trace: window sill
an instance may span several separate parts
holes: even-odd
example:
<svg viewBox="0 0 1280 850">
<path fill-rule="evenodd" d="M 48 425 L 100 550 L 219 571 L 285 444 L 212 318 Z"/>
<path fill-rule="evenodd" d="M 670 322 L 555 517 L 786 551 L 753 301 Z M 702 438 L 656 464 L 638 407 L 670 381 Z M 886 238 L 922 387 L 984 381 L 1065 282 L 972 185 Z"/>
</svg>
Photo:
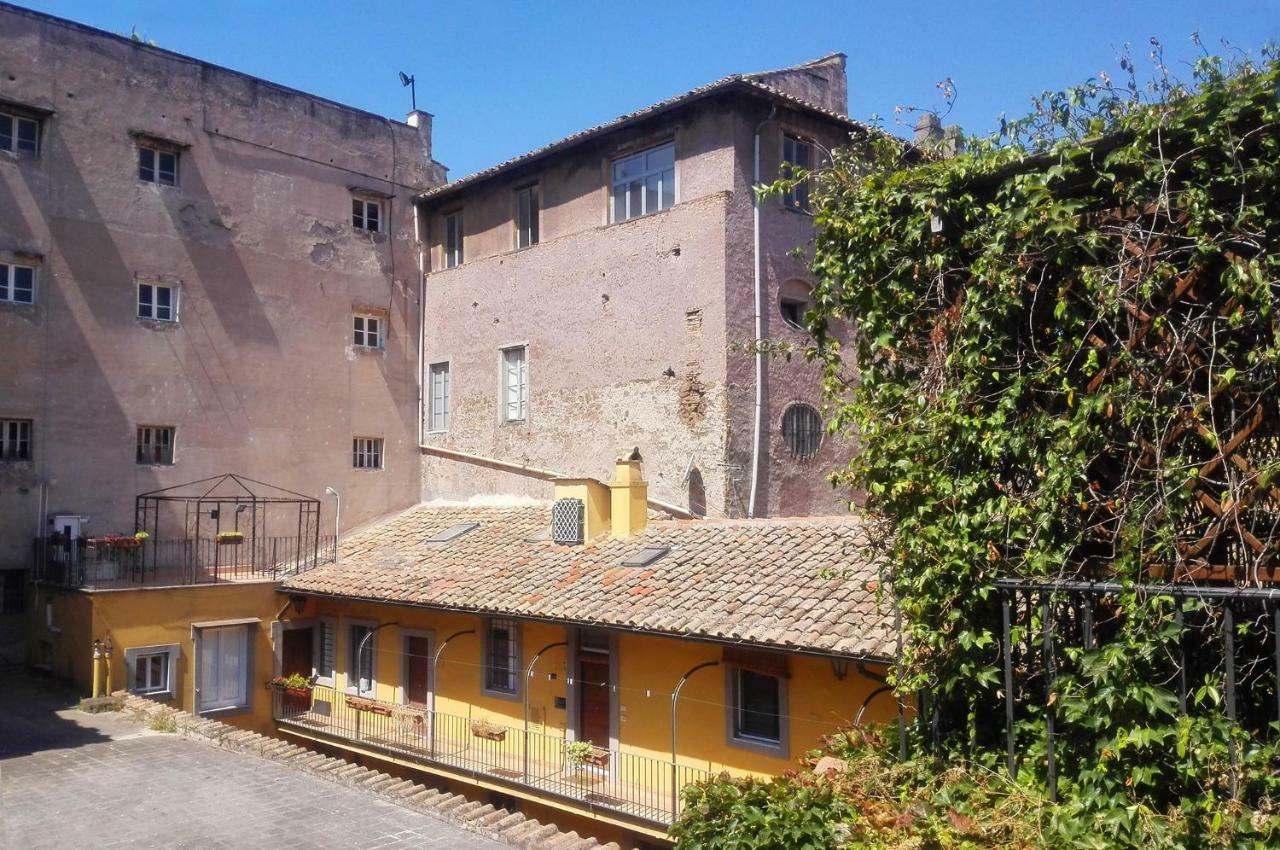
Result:
<svg viewBox="0 0 1280 850">
<path fill-rule="evenodd" d="M 169 690 L 159 691 L 143 691 L 131 690 L 130 693 L 147 699 L 167 701 L 171 701 L 176 698 L 173 692 Z"/>
<path fill-rule="evenodd" d="M 385 467 L 353 467 L 353 472 L 360 473 L 378 473 L 384 471 Z"/>
<path fill-rule="evenodd" d="M 504 419 L 500 420 L 500 425 L 505 426 L 523 426 L 528 424 L 528 419 Z"/>
<path fill-rule="evenodd" d="M 173 462 L 138 462 L 134 465 L 141 467 L 163 468 L 172 467 L 177 464 Z"/>
<path fill-rule="evenodd" d="M 0 301 L 0 307 L 7 308 L 33 308 L 37 305 L 35 301 L 21 301 L 5 299 Z"/>
<path fill-rule="evenodd" d="M 510 701 L 518 701 L 523 699 L 519 690 L 513 691 L 496 690 L 488 688 L 482 688 L 482 694 L 489 697 Z"/>
<path fill-rule="evenodd" d="M 179 327 L 179 321 L 176 319 L 153 319 L 140 316 L 135 317 L 139 324 L 152 330 L 161 331 Z"/>
<path fill-rule="evenodd" d="M 351 348 L 357 354 L 369 355 L 380 354 L 384 354 L 386 350 L 384 346 L 369 346 L 352 343 Z"/>
<path fill-rule="evenodd" d="M 744 750 L 771 757 L 782 759 L 789 759 L 788 749 L 780 742 L 775 743 L 753 739 L 734 736 L 730 736 L 726 743 L 731 747 Z"/>
<path fill-rule="evenodd" d="M 233 716 L 239 714 L 247 713 L 251 711 L 251 706 L 247 703 L 239 705 L 213 709 L 204 709 L 198 710 L 197 715 L 203 717 L 214 717 Z"/>
</svg>

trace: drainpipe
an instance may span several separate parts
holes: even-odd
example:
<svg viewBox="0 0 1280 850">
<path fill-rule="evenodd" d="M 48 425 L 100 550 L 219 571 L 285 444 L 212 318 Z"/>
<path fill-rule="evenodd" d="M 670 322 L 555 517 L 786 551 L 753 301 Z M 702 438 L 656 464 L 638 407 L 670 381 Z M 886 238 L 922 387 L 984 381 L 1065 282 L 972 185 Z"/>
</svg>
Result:
<svg viewBox="0 0 1280 850">
<path fill-rule="evenodd" d="M 419 279 L 418 293 L 419 297 L 419 323 L 417 345 L 417 429 L 419 447 L 424 443 L 425 388 L 424 373 L 424 350 L 426 307 L 425 300 L 425 258 L 423 248 L 423 237 L 418 202 L 413 200 L 413 217 Z"/>
<path fill-rule="evenodd" d="M 437 686 L 437 680 L 436 675 L 439 659 L 450 642 L 459 637 L 469 634 L 476 634 L 473 628 L 456 632 L 448 637 L 437 647 L 432 659 L 429 677 L 431 700 L 430 710 L 431 714 L 429 754 L 434 758 L 436 751 L 435 743 L 437 722 L 434 700 Z"/>
<path fill-rule="evenodd" d="M 753 264 L 755 364 L 755 395 L 752 444 L 751 474 L 748 511 L 748 517 L 757 517 L 756 509 L 760 460 L 760 444 L 763 421 L 763 401 L 764 352 L 762 347 L 763 325 L 763 281 L 760 228 L 760 200 L 757 189 L 761 181 L 760 148 L 760 136 L 762 128 L 776 116 L 777 106 L 772 103 L 769 115 L 755 127 L 753 142 L 753 158 L 754 162 L 752 192 L 753 216 Z"/>
<path fill-rule="evenodd" d="M 523 686 L 523 775 L 527 782 L 529 771 L 529 749 L 528 745 L 529 727 L 529 697 L 530 683 L 534 668 L 541 655 L 554 648 L 568 645 L 566 641 L 559 641 L 547 645 L 537 652 L 533 657 L 526 670 L 526 677 Z"/>
<path fill-rule="evenodd" d="M 325 492 L 335 497 L 335 554 L 334 563 L 338 565 L 340 558 L 339 550 L 340 536 L 340 496 L 337 490 L 330 486 L 326 486 Z"/>
<path fill-rule="evenodd" d="M 720 665 L 719 661 L 708 661 L 697 665 L 690 669 L 681 677 L 673 691 L 671 701 L 671 750 L 672 754 L 671 765 L 671 799 L 672 809 L 671 816 L 673 823 L 678 815 L 679 790 L 678 783 L 677 744 L 677 704 L 680 692 L 690 677 L 702 669 Z"/>
</svg>

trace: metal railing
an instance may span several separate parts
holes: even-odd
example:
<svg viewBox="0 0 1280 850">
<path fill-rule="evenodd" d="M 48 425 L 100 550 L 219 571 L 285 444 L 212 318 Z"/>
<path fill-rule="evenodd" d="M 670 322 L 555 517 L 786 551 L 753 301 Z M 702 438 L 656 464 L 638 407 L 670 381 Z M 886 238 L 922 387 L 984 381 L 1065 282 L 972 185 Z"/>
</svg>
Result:
<svg viewBox="0 0 1280 850">
<path fill-rule="evenodd" d="M 148 586 L 188 585 L 225 582 L 278 580 L 334 560 L 335 538 L 331 535 L 318 538 L 280 537 L 246 538 L 238 542 L 228 543 L 212 539 L 139 539 L 128 537 L 69 540 L 58 538 L 37 538 L 34 543 L 34 580 L 64 587 L 97 589 Z"/>
<path fill-rule="evenodd" d="M 672 823 L 681 810 L 680 789 L 712 777 L 708 770 L 632 753 L 596 748 L 585 757 L 562 735 L 494 724 L 483 720 L 359 697 L 318 685 L 308 693 L 275 691 L 273 705 L 274 717 L 279 723 L 298 727 L 426 765 L 436 765 L 496 781 L 535 790 L 582 806 L 665 826 Z"/>
</svg>

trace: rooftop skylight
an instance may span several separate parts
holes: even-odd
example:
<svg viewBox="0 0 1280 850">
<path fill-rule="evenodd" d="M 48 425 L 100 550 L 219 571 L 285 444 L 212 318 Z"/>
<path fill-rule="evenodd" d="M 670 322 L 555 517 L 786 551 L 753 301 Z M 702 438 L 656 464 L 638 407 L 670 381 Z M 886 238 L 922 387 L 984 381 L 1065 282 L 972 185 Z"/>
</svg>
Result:
<svg viewBox="0 0 1280 850">
<path fill-rule="evenodd" d="M 646 567 L 654 563 L 672 551 L 670 546 L 649 546 L 641 549 L 626 558 L 621 562 L 623 567 Z"/>
<path fill-rule="evenodd" d="M 453 541 L 470 532 L 479 527 L 479 523 L 471 522 L 455 524 L 441 531 L 423 541 L 426 545 L 442 545 Z"/>
</svg>

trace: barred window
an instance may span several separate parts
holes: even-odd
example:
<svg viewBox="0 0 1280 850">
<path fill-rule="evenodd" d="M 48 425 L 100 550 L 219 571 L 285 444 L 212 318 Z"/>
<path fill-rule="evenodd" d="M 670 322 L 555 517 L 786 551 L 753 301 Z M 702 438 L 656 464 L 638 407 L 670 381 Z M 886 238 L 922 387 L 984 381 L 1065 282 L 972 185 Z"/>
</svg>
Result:
<svg viewBox="0 0 1280 850">
<path fill-rule="evenodd" d="M 175 428 L 168 426 L 140 426 L 137 430 L 137 442 L 136 463 L 144 465 L 172 465 L 174 461 L 174 442 Z"/>
<path fill-rule="evenodd" d="M 32 421 L 21 419 L 0 419 L 0 461 L 24 461 L 31 460 L 32 456 L 31 434 L 32 430 Z"/>
<path fill-rule="evenodd" d="M 507 619 L 494 619 L 489 621 L 486 636 L 485 686 L 488 690 L 508 694 L 518 693 L 518 678 L 519 656 L 518 625 L 515 621 Z"/>
<path fill-rule="evenodd" d="M 354 437 L 353 442 L 353 467 L 359 469 L 382 469 L 383 438 L 361 437 Z"/>
<path fill-rule="evenodd" d="M 782 433 L 783 439 L 792 457 L 798 460 L 803 460 L 813 457 L 819 449 L 823 433 L 823 425 L 820 415 L 816 409 L 810 405 L 802 403 L 792 404 L 785 412 L 782 421 Z"/>
</svg>

